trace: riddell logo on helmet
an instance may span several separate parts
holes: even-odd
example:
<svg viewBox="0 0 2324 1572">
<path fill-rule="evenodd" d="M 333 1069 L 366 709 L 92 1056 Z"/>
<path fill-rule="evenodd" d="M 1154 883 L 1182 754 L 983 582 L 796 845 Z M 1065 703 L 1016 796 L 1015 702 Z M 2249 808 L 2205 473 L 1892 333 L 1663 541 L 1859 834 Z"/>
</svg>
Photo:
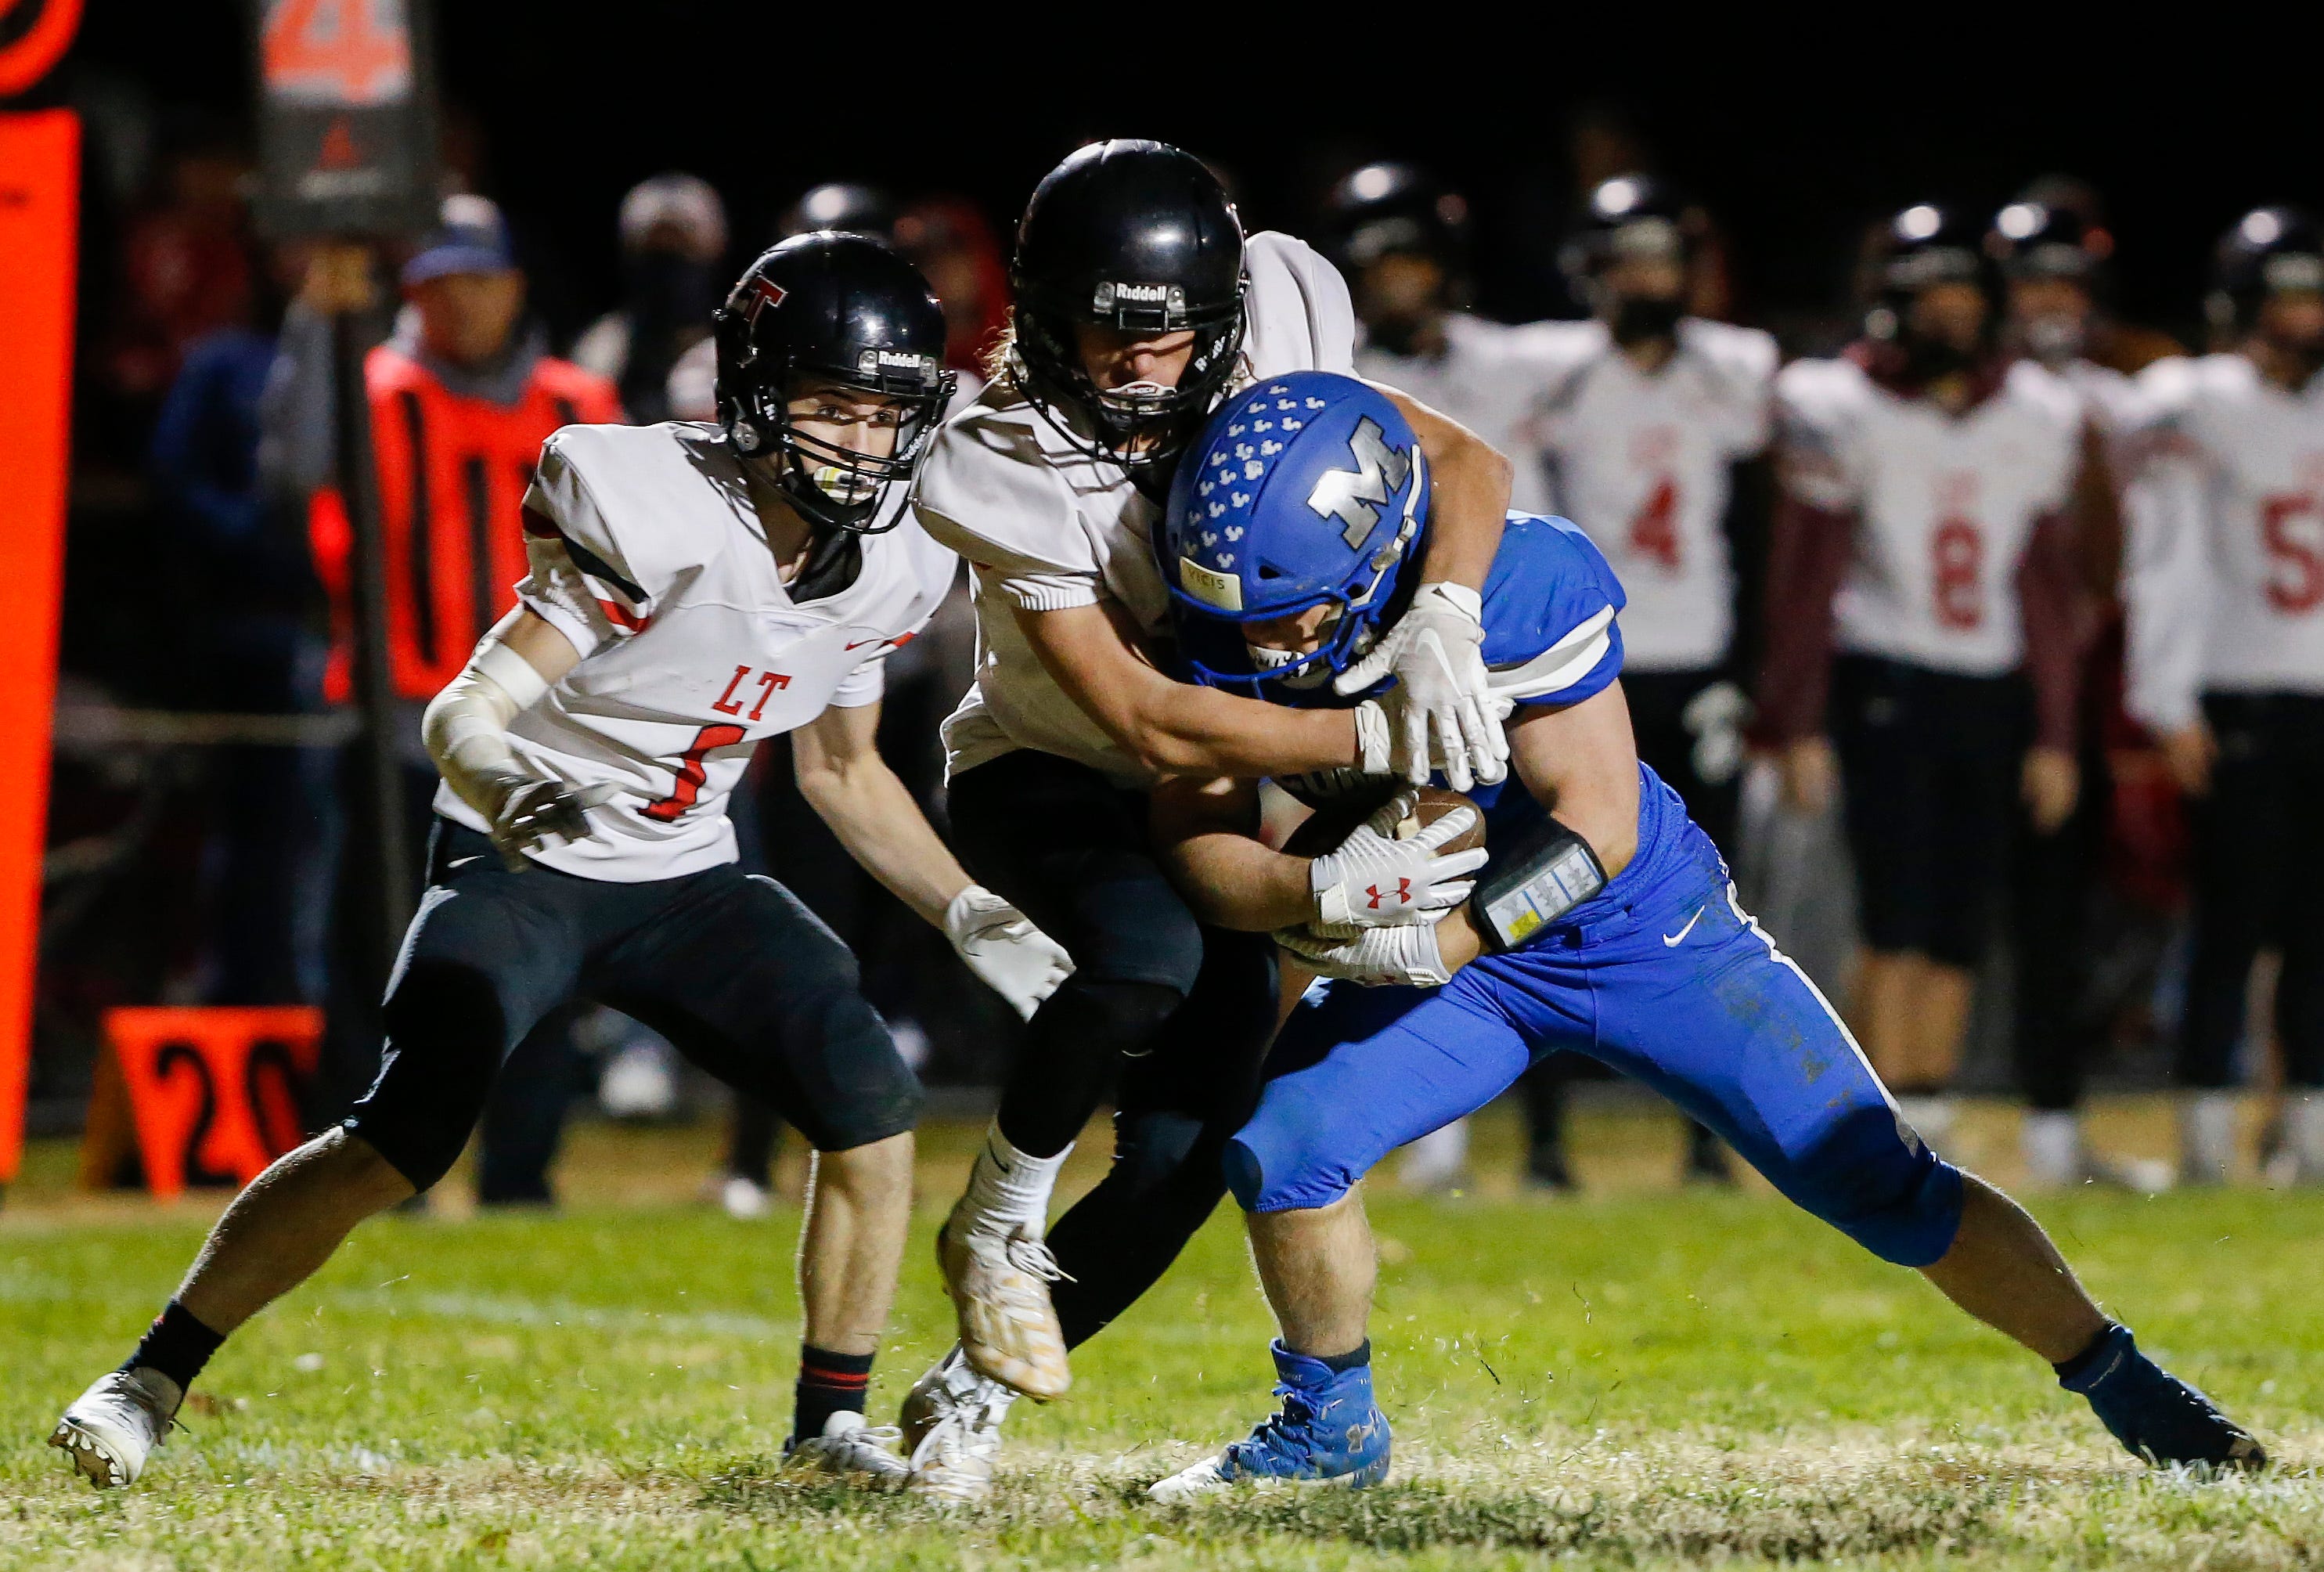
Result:
<svg viewBox="0 0 2324 1572">
<path fill-rule="evenodd" d="M 1180 286 L 1149 283 L 1101 282 L 1095 285 L 1093 299 L 1095 310 L 1109 310 L 1123 306 L 1161 306 L 1170 310 L 1183 310 L 1185 302 L 1184 290 Z"/>
</svg>

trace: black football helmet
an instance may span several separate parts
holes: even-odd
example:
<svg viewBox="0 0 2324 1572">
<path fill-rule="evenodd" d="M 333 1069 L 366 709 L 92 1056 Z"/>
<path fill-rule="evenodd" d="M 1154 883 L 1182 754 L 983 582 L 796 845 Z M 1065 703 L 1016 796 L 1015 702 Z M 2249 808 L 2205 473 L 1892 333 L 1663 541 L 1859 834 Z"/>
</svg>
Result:
<svg viewBox="0 0 2324 1572">
<path fill-rule="evenodd" d="M 1559 250 L 1559 264 L 1579 292 L 1586 293 L 1595 274 L 1609 263 L 1625 256 L 1654 256 L 1685 264 L 1692 251 L 1688 206 L 1664 182 L 1643 173 L 1628 173 L 1607 179 L 1592 190 Z"/>
<path fill-rule="evenodd" d="M 2006 278 L 2063 278 L 2093 286 L 2114 247 L 2111 234 L 2070 209 L 2031 199 L 2019 199 L 2003 208 L 1996 216 L 1984 239 L 1985 253 Z"/>
<path fill-rule="evenodd" d="M 1386 161 L 1363 165 L 1336 183 L 1326 203 L 1327 241 L 1334 259 L 1343 269 L 1360 270 L 1390 254 L 1417 254 L 1437 262 L 1451 280 L 1466 275 L 1470 245 L 1470 217 L 1467 200 L 1418 165 Z"/>
<path fill-rule="evenodd" d="M 1179 446 L 1227 386 L 1239 355 L 1245 323 L 1242 229 L 1233 204 L 1212 171 L 1189 153 L 1157 141 L 1125 139 L 1087 144 L 1066 158 L 1038 184 L 1020 222 L 1010 280 L 1015 297 L 1013 367 L 1025 395 L 1074 444 L 1139 474 L 1169 467 Z M 1074 330 L 1084 324 L 1152 335 L 1191 328 L 1196 335 L 1189 365 L 1176 388 L 1139 384 L 1101 390 L 1084 369 Z M 1076 414 L 1089 431 L 1075 432 Z"/>
<path fill-rule="evenodd" d="M 890 193 L 877 187 L 849 182 L 828 182 L 809 189 L 784 211 L 777 230 L 778 240 L 819 231 L 834 231 L 870 236 L 892 244 L 902 208 Z"/>
<path fill-rule="evenodd" d="M 2219 332 L 2248 332 L 2255 325 L 2261 305 L 2270 292 L 2292 290 L 2324 291 L 2324 231 L 2309 213 L 2288 206 L 2257 208 L 2243 217 L 2218 242 L 2214 257 L 2211 291 L 2206 298 L 2206 315 Z"/>
<path fill-rule="evenodd" d="M 1874 302 L 1866 319 L 1866 333 L 1870 339 L 1902 345 L 1926 375 L 1950 369 L 1952 356 L 1937 346 L 1917 342 L 1911 328 L 1913 304 L 1921 292 L 1943 283 L 1966 282 L 1978 287 L 1987 302 L 1984 332 L 1988 341 L 1997 328 L 1996 280 L 1983 251 L 1983 232 L 1958 208 L 1923 201 L 1900 210 L 1878 231 L 1870 257 Z"/>
<path fill-rule="evenodd" d="M 858 235 L 819 232 L 789 238 L 764 253 L 746 270 L 712 321 L 716 352 L 716 399 L 720 424 L 738 453 L 774 462 L 777 481 L 791 505 L 816 525 L 861 533 L 884 532 L 901 520 L 900 505 L 880 513 L 885 486 L 910 476 L 946 408 L 957 379 L 942 365 L 947 328 L 940 307 L 917 269 L 878 240 Z M 886 458 L 857 453 L 807 437 L 792 423 L 788 404 L 808 382 L 831 383 L 903 401 L 893 452 Z"/>
<path fill-rule="evenodd" d="M 1684 270 L 1692 260 L 1694 234 L 1702 220 L 1676 192 L 1649 175 L 1632 173 L 1607 179 L 1592 190 L 1559 250 L 1559 263 L 1576 297 L 1606 324 L 1618 344 L 1629 345 L 1671 338 L 1686 309 L 1685 287 L 1670 295 L 1631 294 L 1612 289 L 1601 275 L 1609 265 L 1630 257 L 1667 261 Z"/>
</svg>

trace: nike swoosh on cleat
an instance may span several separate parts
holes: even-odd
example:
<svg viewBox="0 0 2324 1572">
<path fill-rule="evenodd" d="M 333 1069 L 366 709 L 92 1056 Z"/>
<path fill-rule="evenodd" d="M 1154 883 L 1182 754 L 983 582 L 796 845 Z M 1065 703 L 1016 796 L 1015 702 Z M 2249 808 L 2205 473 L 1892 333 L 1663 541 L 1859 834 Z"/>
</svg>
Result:
<svg viewBox="0 0 2324 1572">
<path fill-rule="evenodd" d="M 1668 948 L 1674 948 L 1683 941 L 1699 921 L 1706 908 L 1699 908 L 1686 924 L 1674 934 L 1663 936 L 1662 942 Z"/>
</svg>

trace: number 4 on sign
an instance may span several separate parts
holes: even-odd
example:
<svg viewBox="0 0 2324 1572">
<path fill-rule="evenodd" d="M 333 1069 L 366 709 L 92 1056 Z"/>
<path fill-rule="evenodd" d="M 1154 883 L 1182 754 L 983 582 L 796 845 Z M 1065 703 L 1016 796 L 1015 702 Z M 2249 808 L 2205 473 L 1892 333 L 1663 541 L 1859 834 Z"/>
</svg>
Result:
<svg viewBox="0 0 2324 1572">
<path fill-rule="evenodd" d="M 288 98 L 353 106 L 388 103 L 408 97 L 411 85 L 410 40 L 401 0 L 268 0 L 262 35 L 262 65 L 267 90 Z"/>
</svg>

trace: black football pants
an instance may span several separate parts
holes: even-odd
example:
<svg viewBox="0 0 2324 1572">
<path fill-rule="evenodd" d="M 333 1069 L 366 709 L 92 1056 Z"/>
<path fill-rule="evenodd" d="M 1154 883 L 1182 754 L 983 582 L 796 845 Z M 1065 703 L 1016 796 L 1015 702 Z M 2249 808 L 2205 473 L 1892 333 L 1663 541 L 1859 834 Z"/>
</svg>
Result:
<svg viewBox="0 0 2324 1572">
<path fill-rule="evenodd" d="M 2282 965 L 2276 996 L 2276 1025 L 2282 1043 L 2287 1084 L 2306 1088 L 2324 1087 L 2324 696 L 2281 692 L 2206 695 L 2203 708 L 2219 747 L 2209 796 L 2195 805 L 2194 944 L 2179 1065 L 2181 1084 L 2197 1088 L 2223 1088 L 2231 1081 L 2233 1052 L 2244 1034 L 2247 983 L 2257 951 L 2271 940 L 2282 946 Z"/>
<path fill-rule="evenodd" d="M 1052 1296 L 1069 1347 L 1102 1330 L 1157 1280 L 1225 1194 L 1222 1153 L 1256 1105 L 1259 1068 L 1273 1029 L 1277 983 L 1271 939 L 1202 925 L 1172 887 L 1150 849 L 1146 794 L 1116 787 L 1094 769 L 1047 754 L 1022 749 L 956 775 L 949 786 L 949 814 L 964 864 L 979 881 L 1013 903 L 1072 954 L 1076 971 L 1032 1018 L 1021 1059 L 1004 1086 L 998 1123 L 1011 1143 L 1036 1155 L 1051 1155 L 1076 1136 L 1111 1090 L 1115 1106 L 1115 1156 L 1106 1178 L 1057 1222 L 1047 1240 L 1066 1276 Z"/>
</svg>

